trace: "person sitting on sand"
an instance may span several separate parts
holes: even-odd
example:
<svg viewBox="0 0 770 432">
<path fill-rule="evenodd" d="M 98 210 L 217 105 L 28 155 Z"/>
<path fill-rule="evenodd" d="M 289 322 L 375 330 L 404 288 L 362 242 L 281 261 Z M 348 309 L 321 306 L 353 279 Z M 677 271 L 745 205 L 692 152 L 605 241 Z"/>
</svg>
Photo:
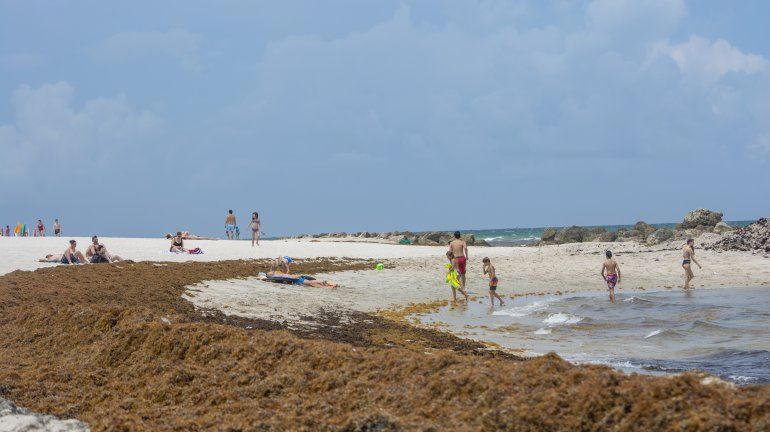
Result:
<svg viewBox="0 0 770 432">
<path fill-rule="evenodd" d="M 682 247 L 683 255 L 683 259 L 682 266 L 685 272 L 685 276 L 684 289 L 689 291 L 690 287 L 690 282 L 694 277 L 691 267 L 691 261 L 696 263 L 700 270 L 702 267 L 697 261 L 694 256 L 694 240 L 691 238 L 686 240 L 686 244 Z"/>
<path fill-rule="evenodd" d="M 89 262 L 84 255 L 79 251 L 77 249 L 77 245 L 76 240 L 69 240 L 70 245 L 65 251 L 62 255 L 61 262 L 63 264 L 85 264 Z"/>
<path fill-rule="evenodd" d="M 291 274 L 290 270 L 290 266 L 293 262 L 292 258 L 288 256 L 283 256 L 277 258 L 271 265 L 271 272 L 273 272 L 273 268 L 277 267 L 282 270 L 284 274 L 290 275 Z"/>
<path fill-rule="evenodd" d="M 491 260 L 487 257 L 482 259 L 483 265 L 483 270 L 484 274 L 489 276 L 489 295 L 492 306 L 494 306 L 494 300 L 495 296 L 500 302 L 500 306 L 504 305 L 502 298 L 498 295 L 496 291 L 498 283 L 498 279 L 496 275 L 495 267 L 491 264 Z"/>
<path fill-rule="evenodd" d="M 183 240 L 211 240 L 215 241 L 220 239 L 215 238 L 199 236 L 198 235 L 190 234 L 189 231 L 179 231 L 181 232 L 181 236 Z M 165 236 L 165 238 L 170 240 L 174 235 L 167 233 Z"/>
<path fill-rule="evenodd" d="M 43 258 L 38 260 L 38 262 L 55 263 L 60 263 L 62 260 L 63 255 L 49 254 L 48 254 Z"/>
<path fill-rule="evenodd" d="M 612 257 L 613 255 L 611 251 L 607 250 L 605 253 L 606 259 L 602 265 L 601 274 L 607 284 L 609 292 L 609 297 L 611 302 L 614 302 L 615 298 L 614 293 L 615 286 L 621 282 L 621 273 L 619 265 Z"/>
<path fill-rule="evenodd" d="M 92 242 L 88 247 L 85 253 L 85 256 L 90 259 L 96 254 L 96 250 L 99 245 L 98 237 L 96 236 L 92 236 L 91 241 L 92 239 Z"/>
<path fill-rule="evenodd" d="M 177 232 L 176 236 L 171 238 L 171 245 L 169 251 L 173 253 L 184 253 L 188 251 L 184 247 L 183 241 L 182 232 Z"/>
<path fill-rule="evenodd" d="M 94 255 L 90 259 L 92 263 L 106 263 L 119 262 L 124 260 L 120 256 L 114 255 L 109 254 L 106 248 L 102 243 L 96 246 Z"/>
</svg>

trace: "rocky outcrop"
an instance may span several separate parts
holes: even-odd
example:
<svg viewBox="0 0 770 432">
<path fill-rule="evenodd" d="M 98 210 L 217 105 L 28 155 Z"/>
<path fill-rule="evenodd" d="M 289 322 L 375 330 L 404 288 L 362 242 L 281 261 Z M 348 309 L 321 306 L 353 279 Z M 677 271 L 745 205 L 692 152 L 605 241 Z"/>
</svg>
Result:
<svg viewBox="0 0 770 432">
<path fill-rule="evenodd" d="M 646 241 L 647 245 L 654 245 L 659 244 L 674 238 L 674 231 L 670 229 L 665 228 L 661 228 L 656 230 L 647 236 Z"/>
<path fill-rule="evenodd" d="M 761 217 L 758 221 L 747 226 L 733 231 L 726 234 L 719 240 L 706 248 L 710 249 L 722 250 L 755 251 L 770 252 L 770 219 Z"/>
<path fill-rule="evenodd" d="M 734 228 L 722 221 L 718 223 L 714 227 L 713 231 L 718 234 L 723 234 L 735 230 L 735 228 Z"/>
<path fill-rule="evenodd" d="M 693 229 L 697 229 L 703 231 L 711 231 L 718 223 L 722 221 L 723 213 L 705 209 L 696 209 L 686 214 L 682 222 L 679 226 L 682 230 Z"/>
<path fill-rule="evenodd" d="M 365 239 L 376 242 L 430 246 L 448 245 L 454 238 L 453 233 L 442 231 L 435 231 L 419 233 L 393 231 L 395 232 L 389 232 L 375 233 L 364 231 L 350 234 L 342 232 L 336 233 L 328 233 L 309 235 L 304 234 L 293 238 L 311 238 L 315 239 L 328 238 L 336 238 L 343 239 L 347 238 L 356 239 Z M 477 240 L 473 234 L 464 234 L 460 237 L 469 245 L 474 246 L 490 246 L 485 240 Z"/>
<path fill-rule="evenodd" d="M 541 238 L 541 241 L 546 242 L 551 242 L 555 241 L 555 237 L 558 232 L 559 231 L 555 228 L 545 228 L 543 231 Z"/>
</svg>

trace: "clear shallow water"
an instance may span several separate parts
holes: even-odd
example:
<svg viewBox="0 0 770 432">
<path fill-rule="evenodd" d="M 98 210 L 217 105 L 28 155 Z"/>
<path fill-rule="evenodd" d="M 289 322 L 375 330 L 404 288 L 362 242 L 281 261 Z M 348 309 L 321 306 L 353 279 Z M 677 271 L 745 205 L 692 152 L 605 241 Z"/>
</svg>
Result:
<svg viewBox="0 0 770 432">
<path fill-rule="evenodd" d="M 629 372 L 656 373 L 675 373 L 696 369 L 741 384 L 770 383 L 770 287 L 697 290 L 687 293 L 680 290 L 618 294 L 614 304 L 609 302 L 606 294 L 586 294 L 551 297 L 539 296 L 510 298 L 503 307 L 490 308 L 488 298 L 465 305 L 449 306 L 421 318 L 426 323 L 444 322 L 450 331 L 536 354 L 554 351 L 572 362 L 607 364 Z"/>
<path fill-rule="evenodd" d="M 477 239 L 484 239 L 492 246 L 513 246 L 526 244 L 540 239 L 545 228 L 542 227 L 538 228 L 515 228 L 499 229 L 477 230 L 465 230 L 465 232 L 474 234 Z M 727 221 L 728 224 L 735 227 L 743 227 L 755 221 Z M 634 225 L 604 225 L 603 227 L 610 231 L 615 231 L 621 228 L 630 228 Z M 650 224 L 657 228 L 674 228 L 677 223 Z"/>
</svg>

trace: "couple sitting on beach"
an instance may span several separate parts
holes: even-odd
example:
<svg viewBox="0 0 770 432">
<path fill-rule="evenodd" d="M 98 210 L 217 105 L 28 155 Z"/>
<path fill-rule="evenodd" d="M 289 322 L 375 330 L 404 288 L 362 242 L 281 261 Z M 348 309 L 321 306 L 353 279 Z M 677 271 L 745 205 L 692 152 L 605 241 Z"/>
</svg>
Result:
<svg viewBox="0 0 770 432">
<path fill-rule="evenodd" d="M 93 236 L 91 245 L 89 246 L 84 254 L 77 250 L 77 244 L 76 240 L 69 240 L 70 246 L 60 255 L 50 254 L 39 260 L 41 262 L 54 262 L 64 264 L 86 264 L 109 263 L 123 261 L 120 256 L 110 254 L 104 245 L 99 243 L 97 236 Z"/>
<path fill-rule="evenodd" d="M 168 252 L 175 253 L 201 254 L 204 252 L 200 248 L 186 249 L 184 247 L 184 241 L 185 237 L 181 231 L 177 232 L 176 236 L 171 237 L 171 235 L 167 234 L 166 238 L 171 240 L 171 244 Z"/>
</svg>

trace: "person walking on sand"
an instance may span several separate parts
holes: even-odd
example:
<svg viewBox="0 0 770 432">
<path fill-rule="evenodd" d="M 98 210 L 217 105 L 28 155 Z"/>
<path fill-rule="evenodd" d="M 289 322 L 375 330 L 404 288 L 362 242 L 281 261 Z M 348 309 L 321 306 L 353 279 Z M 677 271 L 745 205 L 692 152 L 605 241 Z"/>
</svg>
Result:
<svg viewBox="0 0 770 432">
<path fill-rule="evenodd" d="M 489 276 L 489 294 L 491 305 L 494 306 L 494 300 L 495 296 L 500 302 L 500 306 L 504 305 L 502 298 L 498 295 L 496 291 L 498 284 L 498 279 L 496 275 L 495 267 L 491 264 L 491 260 L 487 257 L 482 259 L 483 265 L 483 270 L 484 274 Z"/>
<path fill-rule="evenodd" d="M 464 296 L 467 302 L 469 296 L 465 290 L 461 287 L 457 271 L 455 267 L 454 256 L 451 251 L 447 251 L 446 255 L 450 263 L 445 265 L 448 272 L 445 278 L 445 282 L 449 284 L 452 290 L 453 300 L 455 303 L 457 300 L 457 293 L 458 288 Z"/>
<path fill-rule="evenodd" d="M 697 261 L 694 256 L 694 240 L 691 238 L 686 240 L 686 244 L 682 247 L 683 255 L 683 259 L 682 266 L 684 270 L 685 274 L 685 280 L 683 289 L 688 290 L 690 289 L 690 281 L 695 277 L 692 271 L 691 266 L 691 261 L 698 265 L 699 269 L 703 268 Z"/>
<path fill-rule="evenodd" d="M 461 239 L 461 233 L 457 230 L 454 234 L 455 239 L 450 242 L 449 249 L 452 253 L 454 258 L 454 264 L 460 278 L 461 291 L 465 291 L 466 283 L 466 270 L 468 255 L 467 243 Z"/>
<path fill-rule="evenodd" d="M 605 252 L 606 258 L 602 266 L 601 273 L 600 273 L 602 277 L 607 284 L 609 292 L 609 297 L 611 302 L 615 302 L 614 290 L 615 286 L 621 282 L 621 273 L 619 265 L 612 257 L 613 255 L 611 251 L 608 250 Z"/>
<path fill-rule="evenodd" d="M 35 232 L 35 236 L 45 237 L 45 228 L 43 223 L 42 220 L 38 219 L 36 228 Z"/>
<path fill-rule="evenodd" d="M 54 234 L 56 237 L 60 237 L 61 230 L 61 226 L 59 220 L 57 219 L 55 219 L 53 225 Z"/>
<path fill-rule="evenodd" d="M 260 231 L 261 227 L 261 223 L 259 217 L 258 212 L 253 212 L 251 220 L 249 223 L 249 228 L 251 229 L 252 241 L 252 247 L 256 245 L 259 246 Z"/>
<path fill-rule="evenodd" d="M 225 222 L 225 227 L 226 235 L 227 239 L 231 240 L 235 239 L 236 218 L 233 213 L 233 210 L 229 209 Z"/>
</svg>

